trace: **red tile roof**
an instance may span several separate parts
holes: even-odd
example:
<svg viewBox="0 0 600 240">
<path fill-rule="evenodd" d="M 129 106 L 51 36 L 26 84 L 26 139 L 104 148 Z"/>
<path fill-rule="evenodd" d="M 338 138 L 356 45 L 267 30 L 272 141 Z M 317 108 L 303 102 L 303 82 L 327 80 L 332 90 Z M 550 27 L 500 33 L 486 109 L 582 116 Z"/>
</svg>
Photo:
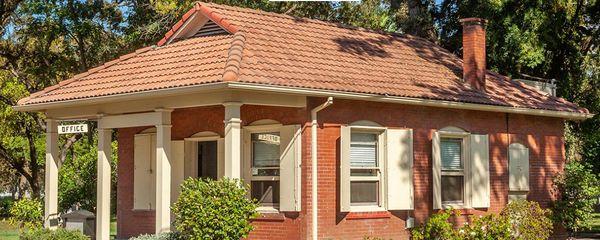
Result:
<svg viewBox="0 0 600 240">
<path fill-rule="evenodd" d="M 500 106 L 584 113 L 589 111 L 561 98 L 549 96 L 521 83 L 515 82 L 494 72 L 487 72 L 487 92 L 479 92 L 462 81 L 462 60 L 439 46 L 424 39 L 408 35 L 390 34 L 315 20 L 222 5 L 199 3 L 178 22 L 156 46 L 142 49 L 50 87 L 19 101 L 19 105 L 26 105 L 96 97 L 217 82 L 234 81 L 246 83 L 324 90 L 473 103 Z M 231 34 L 225 35 L 200 37 L 169 42 L 186 20 L 196 12 L 203 14 Z"/>
</svg>

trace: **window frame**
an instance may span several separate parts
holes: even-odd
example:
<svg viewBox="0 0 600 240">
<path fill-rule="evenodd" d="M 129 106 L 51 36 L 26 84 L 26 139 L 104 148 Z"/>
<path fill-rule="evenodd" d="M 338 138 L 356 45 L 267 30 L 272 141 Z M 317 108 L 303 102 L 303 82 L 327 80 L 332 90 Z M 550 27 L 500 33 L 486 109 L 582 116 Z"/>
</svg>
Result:
<svg viewBox="0 0 600 240">
<path fill-rule="evenodd" d="M 206 133 L 211 135 L 204 136 L 196 134 L 190 137 L 184 138 L 185 143 L 185 147 L 191 148 L 185 152 L 185 153 L 190 160 L 191 165 L 189 171 L 189 176 L 187 177 L 199 178 L 200 173 L 198 171 L 198 143 L 203 142 L 210 142 L 214 141 L 217 142 L 217 150 L 219 147 L 219 141 L 223 141 L 225 139 L 220 136 L 216 134 Z M 220 157 L 221 153 L 217 151 L 217 179 L 223 178 L 223 170 L 221 165 L 220 158 L 225 156 L 221 156 Z"/>
<path fill-rule="evenodd" d="M 350 138 L 351 138 L 353 133 L 362 133 L 375 134 L 377 142 L 376 145 L 377 168 L 365 167 L 352 167 L 350 162 L 348 163 L 350 171 L 349 182 L 350 180 L 350 212 L 362 212 L 385 211 L 386 201 L 386 191 L 385 187 L 386 165 L 386 128 L 382 127 L 366 126 L 350 126 Z M 378 182 L 378 203 L 375 205 L 353 205 L 351 200 L 352 192 L 352 182 Z M 352 169 L 377 169 L 377 176 L 352 176 Z M 350 145 L 352 145 L 352 141 L 349 139 Z M 347 161 L 350 161 L 349 157 Z"/>
<path fill-rule="evenodd" d="M 243 127 L 243 149 L 243 175 L 244 181 L 249 184 L 250 188 L 247 194 L 247 198 L 251 198 L 251 189 L 253 181 L 278 181 L 281 188 L 281 170 L 280 172 L 280 176 L 252 176 L 253 165 L 252 167 L 253 161 L 253 148 L 251 136 L 256 133 L 279 133 L 281 138 L 281 129 L 283 125 L 278 123 L 276 124 L 252 125 Z M 257 209 L 258 212 L 267 213 L 279 213 L 280 203 L 270 206 L 260 205 Z M 262 169 L 281 169 L 281 161 L 279 167 L 263 167 Z"/>
<path fill-rule="evenodd" d="M 462 170 L 443 169 L 443 161 L 441 158 L 441 151 L 439 157 L 440 165 L 438 171 L 440 171 L 440 189 L 435 189 L 441 198 L 442 190 L 441 178 L 445 176 L 463 176 L 463 202 L 455 201 L 445 201 L 441 200 L 442 209 L 454 208 L 452 209 L 461 209 L 470 208 L 471 204 L 471 199 L 470 174 L 470 133 L 463 131 L 460 129 L 451 128 L 451 130 L 445 130 L 446 128 L 439 131 L 439 144 L 438 148 L 441 150 L 442 139 L 457 139 L 461 141 L 461 158 L 463 167 Z"/>
</svg>

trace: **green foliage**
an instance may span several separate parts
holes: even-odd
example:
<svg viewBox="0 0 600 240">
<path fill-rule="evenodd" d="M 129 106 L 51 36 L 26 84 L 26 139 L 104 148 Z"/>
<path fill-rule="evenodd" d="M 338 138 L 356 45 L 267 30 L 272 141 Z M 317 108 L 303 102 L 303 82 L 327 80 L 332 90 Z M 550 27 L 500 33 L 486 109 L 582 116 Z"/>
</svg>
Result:
<svg viewBox="0 0 600 240">
<path fill-rule="evenodd" d="M 460 239 L 471 240 L 507 240 L 511 239 L 510 228 L 510 222 L 508 218 L 504 216 L 500 215 L 492 214 L 487 214 L 489 215 L 475 217 L 470 224 L 465 224 L 459 231 Z"/>
<path fill-rule="evenodd" d="M 502 211 L 501 215 L 506 217 L 510 223 L 510 231 L 512 239 L 529 240 L 544 239 L 548 239 L 552 233 L 553 229 L 553 223 L 551 218 L 552 214 L 552 211 L 548 209 L 542 209 L 537 202 L 522 200 L 516 200 L 510 202 Z"/>
<path fill-rule="evenodd" d="M 64 163 L 59 171 L 59 190 L 58 194 L 60 211 L 65 211 L 74 205 L 79 204 L 81 209 L 92 210 L 96 208 L 97 160 L 97 139 L 95 135 L 91 143 L 85 138 L 80 140 L 73 145 L 72 150 L 68 154 Z M 112 172 L 111 176 L 112 180 L 111 202 L 116 202 L 117 170 L 117 141 L 112 141 L 113 151 L 111 161 L 111 166 Z M 111 207 L 115 207 L 117 204 L 111 204 Z"/>
<path fill-rule="evenodd" d="M 482 216 L 477 216 L 471 219 L 471 222 L 459 227 L 454 225 L 447 220 L 454 215 L 460 215 L 460 211 L 441 211 L 429 217 L 423 225 L 415 228 L 411 231 L 412 239 L 419 240 L 514 240 L 531 240 L 548 239 L 552 233 L 553 225 L 550 217 L 551 211 L 542 209 L 537 202 L 530 202 L 523 200 L 518 200 L 510 203 L 502 210 L 501 214 L 490 214 Z"/>
<path fill-rule="evenodd" d="M 172 209 L 175 216 L 175 225 L 177 229 L 185 239 L 238 239 L 246 237 L 252 229 L 250 219 L 257 216 L 256 209 L 258 205 L 255 200 L 251 200 L 246 197 L 247 191 L 239 180 L 225 178 L 216 181 L 208 179 L 193 179 L 191 178 L 184 181 L 181 187 L 181 193 L 177 201 Z"/>
<path fill-rule="evenodd" d="M 157 235 L 155 234 L 146 234 L 135 237 L 130 238 L 129 240 L 177 240 L 181 239 L 181 236 L 176 232 L 171 232 L 167 233 L 162 233 Z"/>
<path fill-rule="evenodd" d="M 448 221 L 448 220 L 453 214 L 460 215 L 460 211 L 452 210 L 443 210 L 429 217 L 425 223 L 421 226 L 415 228 L 411 231 L 412 239 L 417 240 L 450 240 L 459 239 L 459 232 L 453 228 L 453 224 Z"/>
<path fill-rule="evenodd" d="M 600 193 L 600 182 L 597 176 L 583 164 L 576 161 L 572 161 L 567 164 L 563 173 L 556 176 L 554 180 L 554 186 L 559 195 L 558 199 L 554 203 L 554 219 L 556 223 L 561 225 L 571 232 L 576 232 L 581 230 L 590 228 L 590 222 L 597 198 Z"/>
<path fill-rule="evenodd" d="M 10 216 L 10 210 L 15 200 L 10 197 L 0 197 L 0 218 L 5 218 Z"/>
<path fill-rule="evenodd" d="M 55 230 L 51 230 L 43 228 L 38 228 L 22 231 L 19 239 L 22 240 L 89 240 L 90 238 L 84 235 L 80 232 L 75 230 L 68 230 L 61 228 Z"/>
<path fill-rule="evenodd" d="M 26 228 L 26 229 L 38 227 L 42 225 L 43 215 L 43 210 L 42 203 L 36 199 L 32 199 L 24 198 L 14 203 L 10 210 L 10 216 L 9 222 L 14 225 L 17 225 L 21 228 Z"/>
</svg>

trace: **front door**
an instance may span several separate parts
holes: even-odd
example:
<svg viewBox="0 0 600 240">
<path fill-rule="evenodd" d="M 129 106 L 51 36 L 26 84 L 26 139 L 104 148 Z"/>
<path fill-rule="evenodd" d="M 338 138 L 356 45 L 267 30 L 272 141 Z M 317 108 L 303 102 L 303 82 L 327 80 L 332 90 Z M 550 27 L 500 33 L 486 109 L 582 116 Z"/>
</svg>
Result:
<svg viewBox="0 0 600 240">
<path fill-rule="evenodd" d="M 217 155 L 218 147 L 217 141 L 203 141 L 198 143 L 198 162 L 197 167 L 198 177 L 203 178 L 210 178 L 216 181 L 217 177 Z"/>
</svg>

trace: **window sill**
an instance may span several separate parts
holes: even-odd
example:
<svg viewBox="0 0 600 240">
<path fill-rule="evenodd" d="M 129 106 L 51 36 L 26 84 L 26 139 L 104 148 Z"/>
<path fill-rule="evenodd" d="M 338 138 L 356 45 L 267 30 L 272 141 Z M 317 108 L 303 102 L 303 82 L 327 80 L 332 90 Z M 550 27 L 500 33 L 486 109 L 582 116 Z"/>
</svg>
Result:
<svg viewBox="0 0 600 240">
<path fill-rule="evenodd" d="M 442 209 L 445 210 L 453 209 L 458 210 L 467 209 L 471 209 L 471 208 L 463 204 L 453 203 L 442 203 Z"/>
<path fill-rule="evenodd" d="M 135 212 L 150 212 L 154 213 L 156 210 L 154 209 L 133 209 L 130 211 Z"/>
<path fill-rule="evenodd" d="M 260 212 L 258 217 L 257 217 L 251 220 L 253 221 L 268 222 L 283 222 L 285 219 L 286 218 L 284 213 L 276 212 Z"/>
<path fill-rule="evenodd" d="M 351 206 L 350 208 L 350 212 L 353 213 L 360 213 L 377 212 L 384 212 L 388 211 L 383 207 L 377 206 Z"/>
<path fill-rule="evenodd" d="M 378 211 L 376 212 L 350 212 L 346 217 L 347 220 L 351 220 L 370 219 L 376 219 L 389 218 L 391 217 L 391 213 L 387 211 Z"/>
</svg>

